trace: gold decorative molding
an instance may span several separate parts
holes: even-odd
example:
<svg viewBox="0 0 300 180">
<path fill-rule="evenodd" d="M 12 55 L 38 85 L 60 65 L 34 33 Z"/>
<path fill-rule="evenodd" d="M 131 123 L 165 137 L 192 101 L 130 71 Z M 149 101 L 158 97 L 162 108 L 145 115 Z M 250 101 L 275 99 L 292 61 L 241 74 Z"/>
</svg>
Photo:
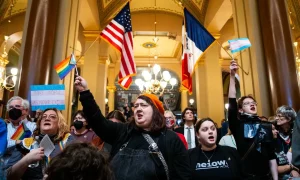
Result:
<svg viewBox="0 0 300 180">
<path fill-rule="evenodd" d="M 208 0 L 199 0 L 199 2 L 195 2 L 195 0 L 172 0 L 177 4 L 182 7 L 188 8 L 187 9 L 197 20 L 203 24 L 205 19 L 206 12 L 208 7 Z"/>
<path fill-rule="evenodd" d="M 185 93 L 189 91 L 188 90 L 186 87 L 182 86 L 182 83 L 179 88 L 179 92 L 183 93 L 181 92 Z M 180 81 L 179 83 L 181 83 Z"/>
<path fill-rule="evenodd" d="M 107 86 L 107 90 L 111 93 L 117 92 L 115 91 L 117 90 L 116 86 Z"/>
<path fill-rule="evenodd" d="M 110 65 L 110 61 L 109 61 L 107 56 L 100 56 L 98 60 L 98 64 L 105 64 Z M 81 58 L 77 63 L 78 66 L 80 66 L 84 65 L 85 58 L 83 55 Z M 81 56 L 76 56 L 76 60 L 77 59 Z"/>
<path fill-rule="evenodd" d="M 182 18 L 183 16 L 183 11 L 178 11 L 171 9 L 159 7 L 155 7 L 157 8 L 155 9 L 154 5 L 153 7 L 148 7 L 136 8 L 132 8 L 131 11 L 132 13 L 141 12 L 149 12 L 164 13 L 169 13 L 181 16 Z"/>
<path fill-rule="evenodd" d="M 84 35 L 86 41 L 93 41 L 98 37 L 101 32 L 102 31 L 83 31 L 83 35 Z M 100 37 L 99 40 L 100 42 Z"/>
<path fill-rule="evenodd" d="M 181 43 L 178 42 L 176 45 L 176 47 L 173 57 L 175 58 L 179 56 L 179 53 L 181 56 L 182 52 L 182 48 Z"/>
<path fill-rule="evenodd" d="M 121 9 L 128 1 L 110 0 L 112 1 L 106 4 L 108 5 L 104 7 L 103 0 L 97 0 L 99 15 L 100 24 L 101 28 L 105 27 L 111 20 L 116 15 L 118 14 Z M 183 8 L 184 7 L 185 7 L 203 24 L 204 22 L 207 9 L 208 5 L 208 0 L 201 0 L 196 2 L 195 0 L 173 0 L 174 2 Z M 183 17 L 183 11 L 178 11 L 166 8 L 158 7 L 157 6 L 156 12 L 159 13 L 168 13 Z M 131 9 L 131 14 L 135 13 L 154 12 L 154 5 L 153 7 L 135 8 Z M 179 2 L 183 5 L 179 5 L 178 1 Z"/>
<path fill-rule="evenodd" d="M 211 34 L 217 41 L 221 36 L 221 34 L 217 33 L 211 33 Z"/>
</svg>

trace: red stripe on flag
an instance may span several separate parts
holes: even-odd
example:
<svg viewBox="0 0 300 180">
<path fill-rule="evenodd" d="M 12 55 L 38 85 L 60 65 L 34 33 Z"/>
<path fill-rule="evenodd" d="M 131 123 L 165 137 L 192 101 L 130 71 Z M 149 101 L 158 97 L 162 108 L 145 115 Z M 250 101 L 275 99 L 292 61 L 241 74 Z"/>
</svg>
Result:
<svg viewBox="0 0 300 180">
<path fill-rule="evenodd" d="M 121 47 L 114 43 L 112 39 L 111 39 L 107 36 L 105 34 L 101 33 L 100 36 L 113 46 L 114 46 L 120 53 L 122 49 L 121 48 Z"/>
<path fill-rule="evenodd" d="M 188 89 L 190 94 L 192 93 L 192 78 L 188 70 L 188 58 L 186 53 L 185 52 L 184 57 L 182 61 L 182 85 L 186 88 Z"/>
<path fill-rule="evenodd" d="M 109 28 L 105 28 L 105 31 L 110 34 L 118 41 L 121 43 L 123 42 L 123 39 L 121 38 L 114 32 L 110 29 Z M 121 32 L 117 31 L 121 34 L 125 33 L 122 31 Z"/>
<path fill-rule="evenodd" d="M 124 34 L 124 31 L 121 29 L 115 24 L 111 22 L 109 25 L 115 30 L 121 34 L 121 35 Z"/>
</svg>

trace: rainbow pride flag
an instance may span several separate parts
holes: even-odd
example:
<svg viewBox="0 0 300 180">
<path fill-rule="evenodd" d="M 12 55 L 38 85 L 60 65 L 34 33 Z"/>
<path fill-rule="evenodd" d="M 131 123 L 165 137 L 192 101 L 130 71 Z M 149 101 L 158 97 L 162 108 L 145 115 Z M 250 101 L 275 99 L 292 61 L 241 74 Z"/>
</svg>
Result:
<svg viewBox="0 0 300 180">
<path fill-rule="evenodd" d="M 20 124 L 16 131 L 12 136 L 11 139 L 14 140 L 24 140 L 22 139 L 27 138 L 31 136 L 32 134 L 32 133 L 22 122 L 21 126 Z"/>
<path fill-rule="evenodd" d="M 64 79 L 65 76 L 70 72 L 71 72 L 72 69 L 76 67 L 76 62 L 75 58 L 73 54 L 70 54 L 72 55 L 68 57 L 59 63 L 54 67 L 57 73 L 61 80 Z"/>
</svg>

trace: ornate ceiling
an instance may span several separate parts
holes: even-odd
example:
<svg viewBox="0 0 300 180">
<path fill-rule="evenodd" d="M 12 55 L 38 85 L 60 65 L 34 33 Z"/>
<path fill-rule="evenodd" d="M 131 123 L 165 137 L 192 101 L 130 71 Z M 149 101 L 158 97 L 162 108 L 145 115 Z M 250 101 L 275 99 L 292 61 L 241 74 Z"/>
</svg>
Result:
<svg viewBox="0 0 300 180">
<path fill-rule="evenodd" d="M 10 18 L 11 17 L 25 12 L 27 7 L 28 0 L 1 0 L 0 3 L 0 22 Z"/>
<path fill-rule="evenodd" d="M 159 62 L 164 61 L 180 61 L 181 45 L 181 30 L 183 19 L 183 7 L 186 7 L 200 22 L 204 22 L 206 11 L 208 4 L 208 0 L 193 0 L 189 1 L 169 0 L 130 0 L 130 7 L 132 19 L 132 24 L 134 35 L 134 54 L 137 61 L 145 62 L 148 61 L 156 61 L 153 57 L 157 54 Z M 110 22 L 128 1 L 112 0 L 97 0 L 98 5 L 99 17 L 101 29 L 105 27 Z M 157 34 L 160 34 L 158 43 L 156 48 L 151 48 L 151 49 L 143 47 L 143 44 L 149 42 L 153 42 L 155 27 L 154 22 L 157 21 Z"/>
</svg>

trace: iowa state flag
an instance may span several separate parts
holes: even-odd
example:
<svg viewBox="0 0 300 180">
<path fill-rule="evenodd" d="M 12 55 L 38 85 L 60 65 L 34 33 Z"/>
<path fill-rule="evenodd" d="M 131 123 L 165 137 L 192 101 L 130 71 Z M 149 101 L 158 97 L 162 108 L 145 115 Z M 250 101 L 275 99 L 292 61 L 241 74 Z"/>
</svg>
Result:
<svg viewBox="0 0 300 180">
<path fill-rule="evenodd" d="M 183 46 L 182 65 L 182 85 L 188 89 L 190 94 L 192 93 L 192 75 L 194 71 L 194 67 L 195 65 L 202 55 L 215 40 L 215 38 L 198 22 L 196 18 L 189 13 L 185 7 L 184 11 L 185 21 L 182 32 L 182 38 L 183 36 L 182 42 Z"/>
</svg>

